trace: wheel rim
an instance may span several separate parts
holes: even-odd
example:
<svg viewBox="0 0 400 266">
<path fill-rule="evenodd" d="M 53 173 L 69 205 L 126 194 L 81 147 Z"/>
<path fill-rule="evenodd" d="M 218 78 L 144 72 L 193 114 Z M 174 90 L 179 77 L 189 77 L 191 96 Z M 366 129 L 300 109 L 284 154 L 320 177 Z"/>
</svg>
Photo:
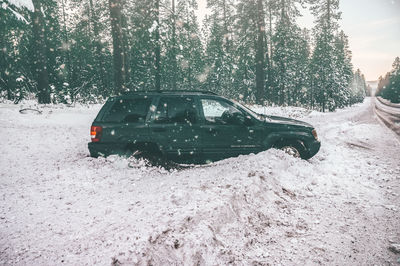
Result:
<svg viewBox="0 0 400 266">
<path fill-rule="evenodd" d="M 286 153 L 296 158 L 300 158 L 300 153 L 295 147 L 289 146 L 285 146 L 280 149 L 282 150 Z"/>
</svg>

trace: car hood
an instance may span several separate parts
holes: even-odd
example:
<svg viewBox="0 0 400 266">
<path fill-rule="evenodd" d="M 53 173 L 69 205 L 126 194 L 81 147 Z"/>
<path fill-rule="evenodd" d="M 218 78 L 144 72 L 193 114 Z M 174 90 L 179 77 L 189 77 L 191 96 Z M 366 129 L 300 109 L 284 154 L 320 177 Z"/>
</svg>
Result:
<svg viewBox="0 0 400 266">
<path fill-rule="evenodd" d="M 280 124 L 298 126 L 312 128 L 313 128 L 313 126 L 307 123 L 302 121 L 289 118 L 281 117 L 277 116 L 273 116 L 263 115 L 264 118 L 266 123 Z"/>
</svg>

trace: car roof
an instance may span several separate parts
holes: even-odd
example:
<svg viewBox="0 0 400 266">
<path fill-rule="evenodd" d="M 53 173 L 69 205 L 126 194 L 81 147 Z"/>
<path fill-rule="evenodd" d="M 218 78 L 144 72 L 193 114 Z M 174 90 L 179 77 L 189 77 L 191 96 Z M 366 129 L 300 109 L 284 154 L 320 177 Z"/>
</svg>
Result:
<svg viewBox="0 0 400 266">
<path fill-rule="evenodd" d="M 120 96 L 140 95 L 178 95 L 176 96 L 183 95 L 189 95 L 187 94 L 194 95 L 218 95 L 215 93 L 210 91 L 196 90 L 148 90 L 146 91 L 129 91 L 122 94 Z"/>
<path fill-rule="evenodd" d="M 211 91 L 195 90 L 163 90 L 161 91 L 149 90 L 147 91 L 134 91 L 124 92 L 123 94 L 110 97 L 109 97 L 107 101 L 124 100 L 129 99 L 133 99 L 138 97 L 141 98 L 167 96 L 177 97 L 190 96 L 201 96 L 209 98 L 215 98 L 222 99 L 228 101 L 230 100 L 225 97 L 217 94 Z"/>
</svg>

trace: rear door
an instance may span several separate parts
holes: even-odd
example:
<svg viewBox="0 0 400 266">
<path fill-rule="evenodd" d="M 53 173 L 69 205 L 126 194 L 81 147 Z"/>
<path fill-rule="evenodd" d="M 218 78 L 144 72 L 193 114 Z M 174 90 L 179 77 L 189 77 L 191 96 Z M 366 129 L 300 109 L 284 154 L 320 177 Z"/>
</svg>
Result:
<svg viewBox="0 0 400 266">
<path fill-rule="evenodd" d="M 199 114 L 196 102 L 194 97 L 182 95 L 184 96 L 169 96 L 161 97 L 156 105 L 156 109 L 150 120 L 149 127 L 152 140 L 159 144 L 161 150 L 169 157 L 177 161 L 186 161 L 198 158 L 200 152 L 199 147 L 200 143 L 199 122 Z"/>
<path fill-rule="evenodd" d="M 103 132 L 102 141 L 107 142 L 112 142 L 124 145 L 141 141 L 147 141 L 149 138 L 149 131 L 146 122 L 152 100 L 151 98 L 144 96 L 135 96 L 137 97 L 121 98 L 114 99 L 114 102 L 110 108 L 104 115 L 102 119 Z"/>
</svg>

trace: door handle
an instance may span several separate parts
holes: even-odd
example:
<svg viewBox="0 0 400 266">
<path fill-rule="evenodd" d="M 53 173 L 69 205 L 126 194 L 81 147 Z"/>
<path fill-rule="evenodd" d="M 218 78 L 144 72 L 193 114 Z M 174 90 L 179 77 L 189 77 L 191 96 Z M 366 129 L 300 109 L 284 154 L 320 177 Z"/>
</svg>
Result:
<svg viewBox="0 0 400 266">
<path fill-rule="evenodd" d="M 160 127 L 156 127 L 158 128 L 153 128 L 152 131 L 155 132 L 165 132 L 166 130 L 166 128 Z"/>
</svg>

